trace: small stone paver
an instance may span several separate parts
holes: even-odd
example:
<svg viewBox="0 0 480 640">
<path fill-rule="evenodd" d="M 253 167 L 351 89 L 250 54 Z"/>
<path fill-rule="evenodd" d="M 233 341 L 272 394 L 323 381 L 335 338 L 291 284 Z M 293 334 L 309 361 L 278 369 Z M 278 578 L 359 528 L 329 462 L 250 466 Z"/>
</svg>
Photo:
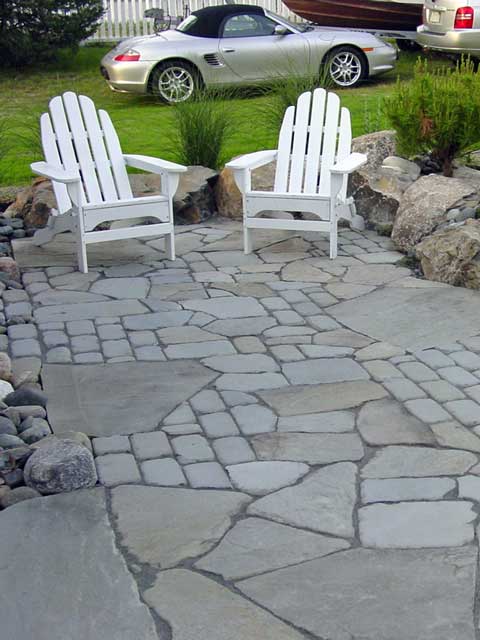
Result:
<svg viewBox="0 0 480 640">
<path fill-rule="evenodd" d="M 480 368 L 480 357 L 477 353 L 473 353 L 469 351 L 459 351 L 461 352 L 452 353 L 450 357 L 459 366 L 470 371 L 473 371 Z"/>
<path fill-rule="evenodd" d="M 440 450 L 429 447 L 387 446 L 376 452 L 373 458 L 368 461 L 361 471 L 361 477 L 366 478 L 426 477 L 462 475 L 477 463 L 477 457 L 472 453 L 464 451 L 448 450 Z"/>
<path fill-rule="evenodd" d="M 255 336 L 247 337 L 249 336 L 244 336 L 233 339 L 234 344 L 237 350 L 242 354 L 261 353 L 265 352 L 266 348 L 259 338 Z"/>
<path fill-rule="evenodd" d="M 400 363 L 398 367 L 406 376 L 412 380 L 417 383 L 430 381 L 439 379 L 439 376 L 431 369 L 422 363 L 416 362 L 408 362 L 404 363 Z"/>
<path fill-rule="evenodd" d="M 13 325 L 9 326 L 7 331 L 9 339 L 13 340 L 17 339 L 21 339 L 36 338 L 37 334 L 37 329 L 35 325 L 31 324 L 20 324 L 18 325 Z"/>
<path fill-rule="evenodd" d="M 99 456 L 109 453 L 121 453 L 130 452 L 131 449 L 129 440 L 127 436 L 111 436 L 107 437 L 101 437 L 93 438 L 92 443 L 95 454 Z"/>
<path fill-rule="evenodd" d="M 187 344 L 183 344 L 171 345 L 165 348 L 165 355 L 170 359 L 207 358 L 205 357 L 214 356 L 222 354 L 228 355 L 236 352 L 231 343 L 225 340 L 214 340 L 212 341 Z"/>
<path fill-rule="evenodd" d="M 436 369 L 444 367 L 454 366 L 455 364 L 454 360 L 453 360 L 437 349 L 428 349 L 424 350 L 415 352 L 415 357 L 429 367 Z"/>
<path fill-rule="evenodd" d="M 465 398 L 464 393 L 459 389 L 445 380 L 433 380 L 435 381 L 421 383 L 421 387 L 438 402 L 445 402 L 453 400 L 457 400 Z"/>
<path fill-rule="evenodd" d="M 206 439 L 198 435 L 187 435 L 183 436 L 178 436 L 172 440 L 172 445 L 180 463 L 183 464 L 206 461 L 211 461 L 214 459 L 214 455 Z"/>
<path fill-rule="evenodd" d="M 450 419 L 450 415 L 435 401 L 427 398 L 427 399 L 410 400 L 404 403 L 407 409 L 420 420 L 427 423 L 432 423 L 444 421 Z"/>
<path fill-rule="evenodd" d="M 404 354 L 404 350 L 400 347 L 383 342 L 377 342 L 358 350 L 355 355 L 355 357 L 358 361 L 379 360 L 385 359 Z"/>
<path fill-rule="evenodd" d="M 227 475 L 221 465 L 217 462 L 203 462 L 184 466 L 183 470 L 190 484 L 194 488 L 208 488 L 221 489 L 230 488 L 231 484 Z"/>
<path fill-rule="evenodd" d="M 418 399 L 426 397 L 426 393 L 416 384 L 407 378 L 396 378 L 385 381 L 384 385 L 397 400 L 402 402 L 408 400 Z"/>
<path fill-rule="evenodd" d="M 81 321 L 71 321 L 66 323 L 66 327 L 67 333 L 71 336 L 75 336 L 91 334 L 95 334 L 95 327 L 92 321 L 88 320 Z"/>
<path fill-rule="evenodd" d="M 184 424 L 180 424 L 164 425 L 162 428 L 163 431 L 169 435 L 173 436 L 178 435 L 198 434 L 202 434 L 202 430 L 199 424 L 195 423 L 186 423 Z"/>
<path fill-rule="evenodd" d="M 102 349 L 105 357 L 110 358 L 126 356 L 132 356 L 132 351 L 131 346 L 127 340 L 107 340 L 102 342 Z"/>
<path fill-rule="evenodd" d="M 251 373 L 274 372 L 279 370 L 279 366 L 270 356 L 262 354 L 238 354 L 240 355 L 220 356 L 215 356 L 203 359 L 203 364 L 222 373 Z"/>
<path fill-rule="evenodd" d="M 136 458 L 140 460 L 144 460 L 164 457 L 172 455 L 172 450 L 165 433 L 158 431 L 152 431 L 154 432 L 141 433 L 137 433 L 131 436 L 131 440 L 133 452 Z"/>
<path fill-rule="evenodd" d="M 445 403 L 445 408 L 464 425 L 469 426 L 474 426 L 480 424 L 480 406 L 472 400 L 464 399 L 466 400 L 456 400 Z"/>
<path fill-rule="evenodd" d="M 228 412 L 218 412 L 217 413 L 205 414 L 200 417 L 200 422 L 206 434 L 209 438 L 215 438 L 239 435 L 239 431 L 232 418 Z"/>
<path fill-rule="evenodd" d="M 410 444 L 434 444 L 435 440 L 431 431 L 425 423 L 407 412 L 399 402 L 391 399 L 385 399 L 366 403 L 361 409 L 358 415 L 357 426 L 362 437 L 369 445 Z"/>
<path fill-rule="evenodd" d="M 327 383 L 366 379 L 369 377 L 367 373 L 359 364 L 352 360 L 347 358 L 324 358 L 300 362 L 288 363 L 282 366 L 282 371 L 287 378 L 293 385 L 298 384 L 306 384 Z"/>
<path fill-rule="evenodd" d="M 309 471 L 309 466 L 303 463 L 283 461 L 255 461 L 227 466 L 227 470 L 230 478 L 235 488 L 246 493 L 259 496 L 276 491 L 284 487 L 294 484 Z"/>
<path fill-rule="evenodd" d="M 133 331 L 129 333 L 129 339 L 131 343 L 134 347 L 151 346 L 157 345 L 158 341 L 153 331 Z"/>
<path fill-rule="evenodd" d="M 439 445 L 446 448 L 459 449 L 480 453 L 480 438 L 471 430 L 454 421 L 439 423 L 429 425 Z"/>
<path fill-rule="evenodd" d="M 140 474 L 134 456 L 129 453 L 113 453 L 100 456 L 95 459 L 99 479 L 102 484 L 106 486 L 111 486 L 129 483 L 137 483 L 141 481 Z"/>
<path fill-rule="evenodd" d="M 274 431 L 277 418 L 273 411 L 269 408 L 254 404 L 255 405 L 237 406 L 232 409 L 232 413 L 243 435 L 252 435 Z"/>
<path fill-rule="evenodd" d="M 456 487 L 454 479 L 449 478 L 396 478 L 392 479 L 370 479 L 364 480 L 361 484 L 361 495 L 363 503 L 386 502 L 396 502 L 412 500 L 438 500 L 443 498 Z"/>
<path fill-rule="evenodd" d="M 397 378 L 403 378 L 404 376 L 402 372 L 388 361 L 380 360 L 370 360 L 362 363 L 363 366 L 374 380 L 381 382 Z"/>
<path fill-rule="evenodd" d="M 218 459 L 224 466 L 248 462 L 255 460 L 255 455 L 248 442 L 245 438 L 233 436 L 229 437 L 215 439 L 212 445 Z"/>
<path fill-rule="evenodd" d="M 81 353 L 74 355 L 74 361 L 77 363 L 84 364 L 103 363 L 103 357 L 101 353 L 95 352 L 91 352 L 89 353 Z"/>
<path fill-rule="evenodd" d="M 161 458 L 163 459 L 149 460 L 141 463 L 141 470 L 146 483 L 151 485 L 172 486 L 181 486 L 187 484 L 183 471 L 179 464 L 173 458 Z"/>
<path fill-rule="evenodd" d="M 116 340 L 120 339 L 125 338 L 126 335 L 124 329 L 118 324 L 109 325 L 105 324 L 100 326 L 97 330 L 99 338 L 102 340 Z"/>
<path fill-rule="evenodd" d="M 100 344 L 97 337 L 94 335 L 79 335 L 71 339 L 71 346 L 73 353 L 91 352 L 100 351 Z"/>
<path fill-rule="evenodd" d="M 166 359 L 162 349 L 158 346 L 142 346 L 134 349 L 135 355 L 137 360 L 150 361 L 165 361 Z"/>
<path fill-rule="evenodd" d="M 370 505 L 359 509 L 359 520 L 360 540 L 364 546 L 382 548 L 409 548 L 461 546 L 473 541 L 474 535 L 473 522 L 476 518 L 472 503 L 467 501 L 449 501 L 427 502 L 420 501 L 416 502 L 405 502 L 391 505 L 383 504 Z"/>
<path fill-rule="evenodd" d="M 452 384 L 460 387 L 476 385 L 479 382 L 477 378 L 468 371 L 458 366 L 452 366 L 438 369 L 437 373 L 443 378 Z"/>
</svg>

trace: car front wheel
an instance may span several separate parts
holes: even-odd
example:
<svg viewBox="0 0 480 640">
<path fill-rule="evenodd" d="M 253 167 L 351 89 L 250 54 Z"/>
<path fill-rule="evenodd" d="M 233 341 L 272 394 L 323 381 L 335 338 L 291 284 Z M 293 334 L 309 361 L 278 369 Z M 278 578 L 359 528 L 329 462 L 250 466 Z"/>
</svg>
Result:
<svg viewBox="0 0 480 640">
<path fill-rule="evenodd" d="M 350 88 L 359 84 L 368 74 L 368 68 L 366 59 L 359 51 L 352 47 L 345 46 L 334 50 L 330 54 L 327 59 L 326 64 L 329 76 L 336 86 L 346 88 Z"/>
<path fill-rule="evenodd" d="M 164 102 L 170 104 L 182 102 L 186 101 L 193 96 L 198 85 L 198 79 L 192 68 L 188 65 L 180 61 L 172 61 L 160 65 L 155 69 L 152 80 L 152 91 L 156 95 Z"/>
</svg>

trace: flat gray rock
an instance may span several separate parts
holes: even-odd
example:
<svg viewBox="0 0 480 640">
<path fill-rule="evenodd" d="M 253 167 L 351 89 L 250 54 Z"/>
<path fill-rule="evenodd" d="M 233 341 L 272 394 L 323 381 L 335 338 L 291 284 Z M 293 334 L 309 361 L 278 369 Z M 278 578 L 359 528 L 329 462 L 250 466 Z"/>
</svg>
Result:
<svg viewBox="0 0 480 640">
<path fill-rule="evenodd" d="M 363 478 L 425 477 L 436 476 L 447 476 L 464 475 L 477 461 L 477 457 L 471 452 L 451 450 L 443 450 L 427 447 L 388 446 L 380 450 L 363 468 L 361 473 Z"/>
<path fill-rule="evenodd" d="M 194 572 L 183 569 L 161 572 L 152 587 L 144 592 L 144 598 L 148 605 L 153 608 L 157 615 L 168 623 L 172 630 L 172 637 L 176 640 L 252 640 L 258 638 L 265 640 L 303 640 L 304 636 L 271 614 L 221 585 Z"/>
<path fill-rule="evenodd" d="M 34 245 L 31 238 L 13 240 L 12 245 L 16 262 L 20 268 L 33 267 L 68 266 L 77 267 L 77 257 L 75 236 L 70 233 L 63 233 L 58 235 L 49 243 L 40 247 Z M 136 239 L 127 239 L 108 242 L 97 243 L 89 245 L 87 250 L 89 266 L 107 266 L 152 260 L 160 260 L 164 258 L 165 254 L 152 248 Z"/>
<path fill-rule="evenodd" d="M 268 496 L 261 498 L 250 505 L 247 511 L 250 515 L 255 515 L 298 527 L 349 538 L 354 535 L 353 518 L 353 511 L 356 499 L 356 487 L 357 467 L 351 463 L 340 463 L 320 469 L 311 474 L 301 483 L 293 487 L 288 487 Z"/>
<path fill-rule="evenodd" d="M 150 284 L 147 278 L 135 277 L 116 277 L 114 278 L 104 279 L 96 282 L 90 287 L 90 292 L 101 294 L 118 299 L 139 298 L 143 298 L 147 297 Z"/>
<path fill-rule="evenodd" d="M 215 381 L 216 388 L 222 391 L 230 391 L 253 392 L 265 390 L 283 388 L 288 386 L 288 383 L 284 376 L 279 373 L 267 373 L 251 373 L 223 374 Z"/>
<path fill-rule="evenodd" d="M 204 359 L 203 364 L 217 371 L 224 373 L 253 373 L 272 372 L 279 371 L 279 367 L 273 358 L 263 354 L 238 354 L 240 355 L 220 356 L 215 356 Z"/>
<path fill-rule="evenodd" d="M 319 359 L 310 359 L 306 361 L 295 362 L 286 364 L 282 367 L 282 371 L 291 384 L 298 385 L 342 382 L 356 380 L 369 379 L 369 374 L 356 362 L 348 358 L 321 358 Z"/>
<path fill-rule="evenodd" d="M 216 376 L 198 362 L 181 361 L 177 362 L 135 362 L 101 365 L 45 365 L 42 371 L 42 379 L 48 398 L 49 419 L 53 432 L 57 434 L 71 430 L 73 424 L 75 429 L 91 436 L 127 435 L 139 432 L 151 431 L 156 428 L 160 420 L 182 402 L 200 390 Z"/>
<path fill-rule="evenodd" d="M 221 339 L 220 335 L 207 331 L 199 327 L 193 326 L 183 326 L 179 327 L 170 327 L 159 329 L 156 333 L 161 342 L 167 345 L 203 342 Z"/>
<path fill-rule="evenodd" d="M 360 460 L 364 454 L 364 448 L 358 435 L 351 433 L 292 433 L 271 433 L 254 436 L 251 442 L 259 460 L 285 460 L 305 462 L 309 464 L 326 464 L 334 462 Z"/>
<path fill-rule="evenodd" d="M 137 315 L 146 313 L 148 309 L 137 300 L 117 300 L 119 301 L 97 302 L 90 302 L 70 304 L 60 304 L 37 308 L 34 312 L 34 318 L 37 323 L 48 322 L 62 322 L 76 320 L 88 320 L 105 317 L 112 317 L 128 315 Z"/>
<path fill-rule="evenodd" d="M 293 416 L 303 414 L 332 411 L 340 409 L 349 409 L 360 405 L 367 401 L 380 399 L 388 395 L 387 391 L 379 384 L 368 380 L 302 386 L 291 386 L 286 389 L 270 391 L 264 391 L 259 394 L 263 401 L 270 406 L 281 416 Z"/>
<path fill-rule="evenodd" d="M 392 399 L 381 399 L 383 400 L 368 402 L 362 407 L 358 415 L 357 426 L 364 440 L 368 443 L 374 445 L 403 444 L 435 444 L 435 439 L 429 427 L 417 418 L 413 416 L 404 409 L 402 404 Z"/>
<path fill-rule="evenodd" d="M 374 550 L 358 548 L 239 582 L 235 585 L 249 597 L 274 613 L 318 637 L 333 640 L 351 640 L 355 638 L 378 640 L 475 640 L 475 628 L 473 615 L 477 557 L 477 549 L 473 545 L 458 549 L 426 550 Z"/>
<path fill-rule="evenodd" d="M 280 432 L 295 432 L 318 433 L 340 433 L 353 431 L 355 426 L 355 413 L 347 411 L 334 411 L 330 412 L 284 417 L 278 419 L 277 430 Z"/>
<path fill-rule="evenodd" d="M 103 295 L 99 295 L 99 293 L 82 291 L 65 291 L 54 289 L 44 291 L 35 296 L 35 303 L 43 306 L 81 303 L 102 302 L 106 302 L 110 299 Z"/>
<path fill-rule="evenodd" d="M 368 479 L 363 481 L 361 485 L 362 503 L 387 502 L 397 502 L 409 500 L 439 500 L 445 497 L 449 492 L 454 490 L 456 486 L 454 479 L 445 477 L 439 478 L 404 478 L 382 479 Z"/>
<path fill-rule="evenodd" d="M 115 537 L 109 523 L 103 489 L 94 489 L 25 501 L 1 513 L 2 537 L 0 545 L 0 564 L 2 568 L 2 582 L 8 590 L 8 597 L 0 599 L 1 634 L 3 639 L 40 640 L 131 640 L 136 637 L 145 640 L 157 640 L 154 621 L 148 609 L 140 600 L 136 584 L 115 544 Z"/>
<path fill-rule="evenodd" d="M 225 536 L 217 547 L 195 564 L 197 568 L 220 575 L 227 580 L 235 580 L 311 560 L 350 547 L 349 543 L 341 539 L 329 537 L 257 518 L 248 518 L 238 522 Z"/>
<path fill-rule="evenodd" d="M 309 471 L 309 466 L 303 463 L 283 461 L 254 461 L 240 464 L 236 464 L 226 467 L 231 481 L 235 488 L 246 493 L 254 495 L 264 495 L 295 483 Z"/>
<path fill-rule="evenodd" d="M 256 317 L 253 318 L 217 320 L 208 324 L 208 330 L 229 337 L 260 335 L 266 330 L 277 324 L 277 322 L 274 318 L 268 317 Z"/>
<path fill-rule="evenodd" d="M 454 287 L 427 289 L 415 289 L 388 287 L 368 294 L 360 298 L 329 307 L 329 311 L 335 319 L 353 330 L 410 350 L 424 349 L 466 338 L 478 333 L 478 316 L 480 312 L 480 292 Z M 378 265 L 379 270 L 388 268 Z"/>
<path fill-rule="evenodd" d="M 412 548 L 461 546 L 473 542 L 475 532 L 473 524 L 477 516 L 473 508 L 473 503 L 466 501 L 447 501 L 425 502 L 403 502 L 396 504 L 374 504 L 358 509 L 360 537 L 362 545 L 369 547 L 386 548 Z"/>
<path fill-rule="evenodd" d="M 141 562 L 150 564 L 163 568 L 168 568 L 185 559 L 204 554 L 221 538 L 231 525 L 231 519 L 252 499 L 244 494 L 234 492 L 165 488 L 141 486 L 121 486 L 112 490 L 112 509 L 116 519 L 123 546 Z"/>
<path fill-rule="evenodd" d="M 240 405 L 233 408 L 232 413 L 243 434 L 248 435 L 271 432 L 274 431 L 277 420 L 276 416 L 269 408 L 256 404 Z"/>
<path fill-rule="evenodd" d="M 185 300 L 182 304 L 185 309 L 207 313 L 219 319 L 234 319 L 261 316 L 267 315 L 265 309 L 259 304 L 257 300 L 251 297 L 235 297 L 230 296 L 226 297 L 222 297 L 205 300 Z"/>
</svg>

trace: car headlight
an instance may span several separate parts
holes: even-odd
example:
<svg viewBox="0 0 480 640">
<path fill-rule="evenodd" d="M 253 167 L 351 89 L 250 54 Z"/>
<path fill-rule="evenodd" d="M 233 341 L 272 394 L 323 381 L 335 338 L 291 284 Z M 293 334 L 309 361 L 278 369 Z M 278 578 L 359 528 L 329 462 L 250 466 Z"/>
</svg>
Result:
<svg viewBox="0 0 480 640">
<path fill-rule="evenodd" d="M 126 62 L 137 61 L 140 59 L 140 54 L 141 53 L 136 50 L 132 49 L 128 49 L 128 50 L 115 56 L 114 59 L 116 61 Z"/>
</svg>

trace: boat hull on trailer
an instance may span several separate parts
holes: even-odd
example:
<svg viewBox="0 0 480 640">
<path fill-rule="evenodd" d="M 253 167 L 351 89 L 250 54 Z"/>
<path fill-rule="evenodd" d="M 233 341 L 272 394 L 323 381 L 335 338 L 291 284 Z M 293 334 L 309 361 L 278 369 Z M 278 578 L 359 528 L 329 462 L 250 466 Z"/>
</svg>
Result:
<svg viewBox="0 0 480 640">
<path fill-rule="evenodd" d="M 422 23 L 422 10 L 423 2 L 419 2 L 362 0 L 283 0 L 287 7 L 293 12 L 306 20 L 322 26 L 381 31 L 416 31 L 417 26 Z"/>
</svg>

